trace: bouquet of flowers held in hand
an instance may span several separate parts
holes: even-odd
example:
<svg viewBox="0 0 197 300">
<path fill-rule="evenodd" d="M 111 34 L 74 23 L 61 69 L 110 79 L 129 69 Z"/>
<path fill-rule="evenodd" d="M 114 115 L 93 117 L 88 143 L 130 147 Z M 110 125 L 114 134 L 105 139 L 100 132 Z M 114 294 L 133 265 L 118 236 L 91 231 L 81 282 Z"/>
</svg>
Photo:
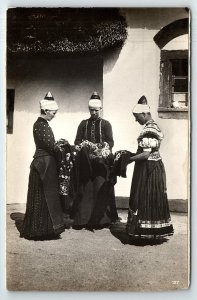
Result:
<svg viewBox="0 0 197 300">
<path fill-rule="evenodd" d="M 55 143 L 55 147 L 57 162 L 58 167 L 59 187 L 59 194 L 65 196 L 69 195 L 70 190 L 71 172 L 73 168 L 73 163 L 75 160 L 77 154 L 74 148 L 74 146 L 71 146 L 68 141 L 64 139 L 60 139 Z"/>
<path fill-rule="evenodd" d="M 106 159 L 110 157 L 112 153 L 107 142 L 99 143 L 93 143 L 87 140 L 84 140 L 80 145 L 76 146 L 76 149 L 79 150 L 83 147 L 87 147 L 89 151 L 89 158 L 93 160 L 94 159 Z"/>
</svg>

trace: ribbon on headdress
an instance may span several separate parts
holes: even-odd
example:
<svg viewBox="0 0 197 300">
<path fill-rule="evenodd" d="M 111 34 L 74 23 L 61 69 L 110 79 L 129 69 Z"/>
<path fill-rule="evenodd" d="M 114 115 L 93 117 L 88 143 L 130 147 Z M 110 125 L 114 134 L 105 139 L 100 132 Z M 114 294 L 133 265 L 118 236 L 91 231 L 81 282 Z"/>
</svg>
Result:
<svg viewBox="0 0 197 300">
<path fill-rule="evenodd" d="M 150 113 L 150 109 L 149 105 L 145 104 L 136 104 L 133 109 L 133 113 Z"/>
<path fill-rule="evenodd" d="M 100 99 L 100 97 L 97 92 L 94 92 L 91 97 L 89 101 L 89 105 L 88 103 L 89 108 L 102 108 L 102 103 Z"/>
</svg>

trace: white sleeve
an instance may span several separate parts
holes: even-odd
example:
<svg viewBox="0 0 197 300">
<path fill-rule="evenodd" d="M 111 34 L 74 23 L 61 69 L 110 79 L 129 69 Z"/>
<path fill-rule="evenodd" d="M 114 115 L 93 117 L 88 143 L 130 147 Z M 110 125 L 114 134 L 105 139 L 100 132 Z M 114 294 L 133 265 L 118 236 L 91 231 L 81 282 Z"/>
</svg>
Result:
<svg viewBox="0 0 197 300">
<path fill-rule="evenodd" d="M 139 146 L 143 148 L 143 151 L 150 151 L 153 149 L 151 148 L 155 148 L 158 147 L 158 143 L 159 144 L 157 139 L 155 138 L 148 138 L 144 137 L 144 139 L 143 137 L 139 143 Z"/>
</svg>

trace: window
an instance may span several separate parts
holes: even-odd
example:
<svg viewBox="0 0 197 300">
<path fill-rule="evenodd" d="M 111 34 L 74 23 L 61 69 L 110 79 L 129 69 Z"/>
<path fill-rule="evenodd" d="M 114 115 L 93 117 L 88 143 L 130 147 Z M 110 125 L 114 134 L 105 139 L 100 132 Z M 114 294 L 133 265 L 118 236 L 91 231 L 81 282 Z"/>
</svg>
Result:
<svg viewBox="0 0 197 300">
<path fill-rule="evenodd" d="M 189 89 L 188 80 L 188 50 L 175 50 L 171 51 L 163 50 L 161 51 L 160 74 L 160 93 L 159 106 L 158 110 L 160 118 L 187 118 L 188 112 Z"/>
<path fill-rule="evenodd" d="M 6 104 L 7 108 L 7 132 L 8 134 L 12 134 L 13 132 L 13 120 L 14 108 L 14 104 L 15 90 L 13 89 L 7 89 L 7 106 Z"/>
</svg>

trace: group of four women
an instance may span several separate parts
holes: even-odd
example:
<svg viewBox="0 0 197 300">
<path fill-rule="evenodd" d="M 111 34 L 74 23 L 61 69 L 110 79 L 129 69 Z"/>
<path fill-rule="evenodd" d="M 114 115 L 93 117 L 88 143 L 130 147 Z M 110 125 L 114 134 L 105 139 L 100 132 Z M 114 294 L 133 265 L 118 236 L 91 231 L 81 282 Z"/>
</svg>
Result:
<svg viewBox="0 0 197 300">
<path fill-rule="evenodd" d="M 167 195 L 165 171 L 159 152 L 160 144 L 163 138 L 163 134 L 152 118 L 146 97 L 142 96 L 133 109 L 133 114 L 137 122 L 144 126 L 138 138 L 138 148 L 136 154 L 128 151 L 117 151 L 113 156 L 112 149 L 114 144 L 111 124 L 100 117 L 102 103 L 98 94 L 94 92 L 89 101 L 90 118 L 81 122 L 78 128 L 74 145 L 70 145 L 67 141 L 62 139 L 56 142 L 49 123 L 54 117 L 59 107 L 49 91 L 44 99 L 40 101 L 40 115 L 33 126 L 33 132 L 36 149 L 30 169 L 26 211 L 20 235 L 26 239 L 41 240 L 58 238 L 70 222 L 73 228 L 78 229 L 84 228 L 93 229 L 104 227 L 119 221 L 115 201 L 114 186 L 116 182 L 116 176 L 125 176 L 125 171 L 128 164 L 135 161 L 135 164 L 131 189 L 126 230 L 127 234 L 133 237 L 148 237 L 157 238 L 173 234 L 173 227 L 171 223 Z"/>
</svg>

